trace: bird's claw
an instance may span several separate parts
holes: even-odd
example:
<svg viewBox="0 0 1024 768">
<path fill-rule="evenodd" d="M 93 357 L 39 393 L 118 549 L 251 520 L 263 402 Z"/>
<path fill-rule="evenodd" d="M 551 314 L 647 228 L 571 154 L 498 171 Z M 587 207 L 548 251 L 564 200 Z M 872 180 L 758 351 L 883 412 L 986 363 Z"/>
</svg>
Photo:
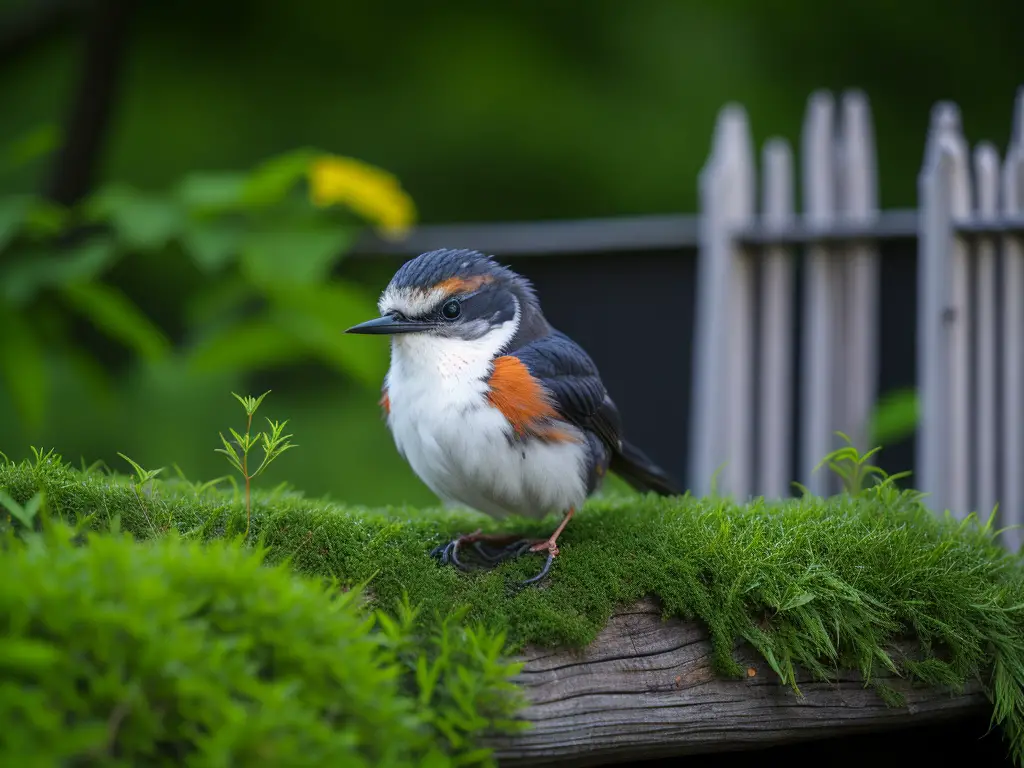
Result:
<svg viewBox="0 0 1024 768">
<path fill-rule="evenodd" d="M 524 586 L 529 584 L 538 582 L 544 578 L 549 572 L 555 557 L 555 553 L 549 550 L 544 566 L 538 574 L 521 582 Z"/>
<path fill-rule="evenodd" d="M 433 549 L 430 554 L 431 557 L 439 560 L 440 564 L 445 565 L 452 564 L 461 570 L 466 571 L 471 569 L 459 559 L 458 554 L 460 539 L 454 539 Z"/>
<path fill-rule="evenodd" d="M 544 566 L 538 574 L 521 582 L 521 587 L 541 581 L 549 572 L 554 559 L 558 554 L 558 548 L 547 540 L 541 541 L 519 538 L 504 546 L 490 547 L 479 535 L 479 531 L 474 533 L 458 537 L 436 547 L 430 553 L 431 557 L 438 560 L 441 565 L 453 565 L 465 572 L 472 570 L 472 566 L 459 558 L 460 547 L 471 543 L 473 552 L 485 563 L 484 567 L 495 567 L 501 563 L 530 553 L 546 551 L 547 555 Z"/>
</svg>

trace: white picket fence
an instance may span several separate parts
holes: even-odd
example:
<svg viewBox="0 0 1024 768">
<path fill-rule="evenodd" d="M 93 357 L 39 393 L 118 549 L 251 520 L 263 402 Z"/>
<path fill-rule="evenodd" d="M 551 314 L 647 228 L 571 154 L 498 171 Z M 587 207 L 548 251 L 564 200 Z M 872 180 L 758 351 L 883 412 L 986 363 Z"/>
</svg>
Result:
<svg viewBox="0 0 1024 768">
<path fill-rule="evenodd" d="M 773 138 L 762 147 L 760 191 L 750 126 L 742 106 L 728 105 L 719 116 L 709 159 L 702 172 L 689 486 L 696 495 L 714 489 L 737 498 L 790 496 L 794 478 L 818 495 L 838 491 L 835 475 L 812 469 L 839 444 L 834 432 L 841 429 L 865 450 L 869 415 L 878 395 L 879 281 L 878 175 L 869 103 L 863 93 L 852 91 L 837 101 L 827 92 L 814 93 L 809 100 L 800 149 L 802 213 L 797 213 L 794 153 L 785 139 Z M 1013 113 L 1013 135 L 1004 160 L 993 143 L 982 141 L 972 150 L 962 131 L 958 107 L 945 101 L 934 107 L 918 187 L 918 386 L 921 410 L 913 486 L 929 494 L 929 505 L 962 517 L 974 510 L 986 516 L 999 504 L 999 526 L 1024 525 L 1024 88 L 1020 88 Z M 796 313 L 801 312 L 799 432 L 792 433 L 795 348 L 791 328 Z M 803 304 L 796 307 L 796 261 L 802 260 Z M 1016 549 L 1022 540 L 1020 530 L 1004 533 L 1005 542 Z M 789 466 L 795 440 L 800 466 Z"/>
</svg>

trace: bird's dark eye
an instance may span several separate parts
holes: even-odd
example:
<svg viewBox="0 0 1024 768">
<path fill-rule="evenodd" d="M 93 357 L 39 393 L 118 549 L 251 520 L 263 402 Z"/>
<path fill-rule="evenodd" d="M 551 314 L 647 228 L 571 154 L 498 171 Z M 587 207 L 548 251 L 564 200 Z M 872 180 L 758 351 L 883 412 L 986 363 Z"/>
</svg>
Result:
<svg viewBox="0 0 1024 768">
<path fill-rule="evenodd" d="M 456 299 L 450 299 L 441 306 L 441 313 L 444 318 L 448 320 L 455 320 L 461 315 L 461 307 L 460 302 Z"/>
</svg>

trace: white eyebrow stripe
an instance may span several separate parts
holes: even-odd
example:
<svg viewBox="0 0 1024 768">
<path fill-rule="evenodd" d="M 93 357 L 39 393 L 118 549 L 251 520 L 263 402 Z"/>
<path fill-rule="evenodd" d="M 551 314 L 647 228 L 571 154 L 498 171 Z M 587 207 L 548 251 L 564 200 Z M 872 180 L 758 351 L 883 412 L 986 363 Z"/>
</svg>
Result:
<svg viewBox="0 0 1024 768">
<path fill-rule="evenodd" d="M 494 281 L 490 276 L 484 275 L 461 279 L 454 278 L 442 281 L 436 285 L 428 288 L 416 287 L 396 287 L 388 285 L 378 302 L 378 307 L 382 315 L 388 312 L 399 312 L 407 316 L 419 316 L 430 312 L 450 295 L 460 294 L 467 298 L 477 294 L 487 285 Z"/>
<path fill-rule="evenodd" d="M 398 312 L 407 316 L 417 316 L 428 313 L 449 295 L 439 288 L 426 289 L 418 289 L 394 288 L 389 286 L 382 295 L 378 303 L 378 309 L 382 315 L 391 312 Z"/>
</svg>

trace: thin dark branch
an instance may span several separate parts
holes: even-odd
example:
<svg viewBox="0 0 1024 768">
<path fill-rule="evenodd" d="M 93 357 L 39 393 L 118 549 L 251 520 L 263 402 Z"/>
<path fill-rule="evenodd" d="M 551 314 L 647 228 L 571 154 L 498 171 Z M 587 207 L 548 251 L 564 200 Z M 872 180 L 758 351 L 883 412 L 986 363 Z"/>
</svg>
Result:
<svg viewBox="0 0 1024 768">
<path fill-rule="evenodd" d="M 21 55 L 45 42 L 71 26 L 78 19 L 83 8 L 83 0 L 41 0 L 28 8 L 16 14 L 11 14 L 0 23 L 0 68 L 8 65 Z"/>
<path fill-rule="evenodd" d="M 55 159 L 46 195 L 56 202 L 66 205 L 73 204 L 86 195 L 92 186 L 111 118 L 121 78 L 129 35 L 131 13 L 134 8 L 134 0 L 93 0 L 85 30 L 84 49 L 78 82 L 63 133 L 64 142 Z"/>
</svg>

